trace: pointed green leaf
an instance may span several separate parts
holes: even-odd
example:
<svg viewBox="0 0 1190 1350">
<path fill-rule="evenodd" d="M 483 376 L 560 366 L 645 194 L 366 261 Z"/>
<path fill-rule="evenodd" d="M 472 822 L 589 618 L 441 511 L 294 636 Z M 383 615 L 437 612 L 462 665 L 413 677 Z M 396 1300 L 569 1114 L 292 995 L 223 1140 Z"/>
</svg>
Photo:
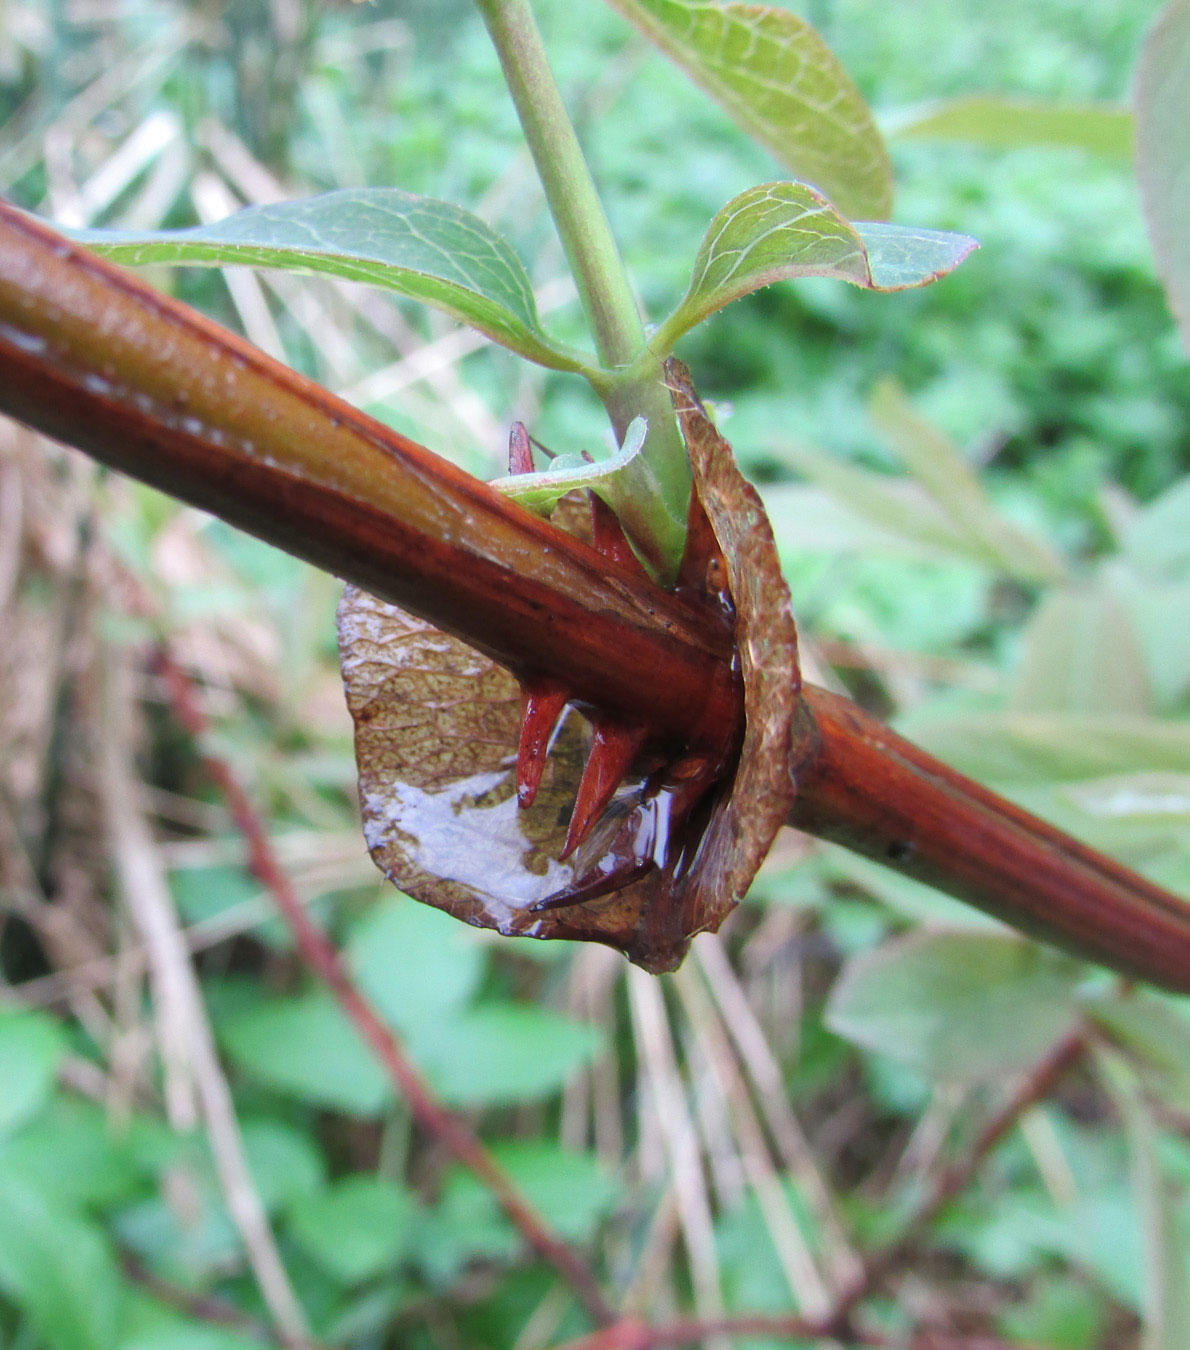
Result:
<svg viewBox="0 0 1190 1350">
<path fill-rule="evenodd" d="M 308 1103 L 364 1117 L 379 1115 L 391 1098 L 391 1086 L 357 1031 L 329 995 L 316 991 L 289 997 L 256 1000 L 222 1019 L 218 1029 L 230 1059 L 245 1075 L 270 1088 Z"/>
<path fill-rule="evenodd" d="M 1186 348 L 1190 352 L 1190 229 L 1190 118 L 1187 114 L 1187 91 L 1190 87 L 1190 0 L 1170 0 L 1145 42 L 1138 67 L 1136 91 L 1136 168 L 1145 215 L 1159 272 Z"/>
<path fill-rule="evenodd" d="M 814 29 L 793 14 L 776 6 L 694 0 L 607 0 L 707 92 L 747 134 L 773 154 L 792 174 L 817 184 L 847 215 L 884 220 L 891 210 L 892 173 L 887 151 L 869 108 L 835 56 Z"/>
<path fill-rule="evenodd" d="M 1151 698 L 1142 647 L 1129 608 L 1102 574 L 1087 585 L 1055 587 L 1043 597 L 1026 626 L 1012 706 L 1023 712 L 1097 713 L 1141 716 L 1151 711 Z"/>
<path fill-rule="evenodd" d="M 584 358 L 553 343 L 542 330 L 529 277 L 511 246 L 477 216 L 453 204 L 391 188 L 341 190 L 311 198 L 244 209 L 220 221 L 177 231 L 74 230 L 71 237 L 114 261 L 127 264 L 243 265 L 322 273 L 381 286 L 437 308 L 526 357 L 553 369 L 581 370 Z"/>
<path fill-rule="evenodd" d="M 1105 104 L 1074 104 L 986 95 L 973 95 L 929 103 L 884 120 L 885 134 L 900 139 L 929 139 L 963 141 L 991 148 L 1010 148 L 1034 146 L 1071 147 L 1123 161 L 1132 159 L 1133 119 L 1127 108 Z"/>
<path fill-rule="evenodd" d="M 1065 566 L 1047 541 L 1012 524 L 1000 515 L 976 472 L 952 440 L 915 410 L 894 380 L 883 380 L 874 389 L 868 412 L 870 420 L 959 534 L 978 555 L 1000 571 L 1023 582 L 1058 581 L 1064 577 Z"/>
<path fill-rule="evenodd" d="M 655 351 L 666 355 L 679 336 L 731 302 L 776 281 L 807 276 L 835 277 L 867 289 L 889 292 L 924 285 L 953 270 L 978 244 L 965 235 L 877 223 L 850 224 L 819 191 L 805 183 L 783 181 L 755 186 L 728 203 L 714 218 L 696 256 L 690 288 L 675 312 L 660 327 L 651 345 Z"/>
<path fill-rule="evenodd" d="M 826 1020 L 832 1030 L 861 1045 L 901 1060 L 933 1077 L 963 1081 L 986 1079 L 1026 1070 L 1074 1023 L 1074 990 L 1080 969 L 1070 960 L 1013 936 L 988 933 L 921 932 L 894 939 L 849 961 L 831 993 Z"/>
</svg>

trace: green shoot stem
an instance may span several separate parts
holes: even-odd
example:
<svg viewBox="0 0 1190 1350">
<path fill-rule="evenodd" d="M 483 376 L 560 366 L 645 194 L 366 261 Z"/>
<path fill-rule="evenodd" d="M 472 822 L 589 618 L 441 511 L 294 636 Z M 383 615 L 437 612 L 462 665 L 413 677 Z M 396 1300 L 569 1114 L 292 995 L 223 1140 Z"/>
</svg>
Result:
<svg viewBox="0 0 1190 1350">
<path fill-rule="evenodd" d="M 603 206 L 549 64 L 529 0 L 476 0 L 491 35 L 552 215 L 576 282 L 604 369 L 590 381 L 607 409 L 619 444 L 634 416 L 645 416 L 650 428 L 643 452 L 625 468 L 621 522 L 641 557 L 662 581 L 674 578 L 684 542 L 691 479 L 688 458 L 662 377 L 661 363 L 648 355 L 642 321 Z"/>
</svg>

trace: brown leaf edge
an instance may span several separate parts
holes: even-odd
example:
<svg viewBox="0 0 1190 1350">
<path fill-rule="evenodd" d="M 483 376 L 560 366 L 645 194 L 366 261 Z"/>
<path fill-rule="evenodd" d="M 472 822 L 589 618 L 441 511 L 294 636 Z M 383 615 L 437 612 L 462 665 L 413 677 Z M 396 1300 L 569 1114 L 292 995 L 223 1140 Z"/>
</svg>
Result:
<svg viewBox="0 0 1190 1350">
<path fill-rule="evenodd" d="M 758 493 L 739 471 L 731 447 L 711 421 L 692 384 L 689 369 L 672 357 L 666 364 L 666 377 L 691 461 L 697 493 L 723 555 L 736 616 L 735 638 L 743 683 L 746 727 L 730 795 L 711 819 L 691 872 L 686 908 L 695 924 L 701 911 L 716 916 L 693 932 L 716 928 L 746 892 L 789 812 L 797 792 L 794 771 L 799 748 L 811 733 L 802 703 L 797 631 L 772 529 Z"/>
</svg>

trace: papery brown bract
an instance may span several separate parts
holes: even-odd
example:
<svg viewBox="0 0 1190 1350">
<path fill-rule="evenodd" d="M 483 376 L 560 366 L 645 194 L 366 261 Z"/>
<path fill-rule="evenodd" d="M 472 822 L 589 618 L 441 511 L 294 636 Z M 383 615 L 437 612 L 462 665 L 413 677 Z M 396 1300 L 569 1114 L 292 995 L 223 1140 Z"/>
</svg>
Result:
<svg viewBox="0 0 1190 1350">
<path fill-rule="evenodd" d="M 788 587 L 782 573 L 771 527 L 758 493 L 737 469 L 732 450 L 708 418 L 682 362 L 668 361 L 666 375 L 691 461 L 698 495 L 721 550 L 735 614 L 735 638 L 744 693 L 745 732 L 730 796 L 711 819 L 703 840 L 695 876 L 690 879 L 690 910 L 720 911 L 716 920 L 701 927 L 715 927 L 749 888 L 797 794 L 792 772 L 799 738 L 805 735 L 801 709 L 797 634 Z"/>
<path fill-rule="evenodd" d="M 562 861 L 568 824 L 591 739 L 591 726 L 573 707 L 562 717 L 532 806 L 518 807 L 516 778 L 523 692 L 513 676 L 484 656 L 397 608 L 349 586 L 339 608 L 339 635 L 344 680 L 355 727 L 361 803 L 368 846 L 379 867 L 403 891 L 471 923 L 511 935 L 600 941 L 656 974 L 677 967 L 696 932 L 716 929 L 746 891 L 792 801 L 793 724 L 798 687 L 796 634 L 772 536 L 758 497 L 737 471 L 728 446 L 707 418 L 683 368 L 672 362 L 667 372 L 694 469 L 697 497 L 692 510 L 692 547 L 683 569 L 683 585 L 726 621 L 721 590 L 731 590 L 747 721 L 741 745 L 733 734 L 717 753 L 672 754 L 668 768 L 628 777 L 602 818 L 574 854 Z M 572 502 L 558 518 L 577 526 Z M 653 745 L 646 768 L 658 762 Z"/>
<path fill-rule="evenodd" d="M 650 959 L 640 932 L 647 897 L 638 883 L 597 901 L 537 912 L 531 906 L 574 885 L 592 859 L 588 848 L 565 862 L 558 862 L 589 741 L 589 728 L 579 713 L 569 709 L 556 736 L 533 806 L 517 806 L 516 765 L 521 705 L 518 682 L 500 666 L 428 624 L 351 586 L 339 606 L 339 641 L 348 705 L 354 720 L 360 796 L 366 841 L 376 864 L 400 889 L 465 921 L 510 935 L 604 941 L 646 965 Z M 616 805 L 630 809 L 637 795 L 630 786 Z M 606 831 L 596 831 L 595 848 L 607 845 Z"/>
</svg>

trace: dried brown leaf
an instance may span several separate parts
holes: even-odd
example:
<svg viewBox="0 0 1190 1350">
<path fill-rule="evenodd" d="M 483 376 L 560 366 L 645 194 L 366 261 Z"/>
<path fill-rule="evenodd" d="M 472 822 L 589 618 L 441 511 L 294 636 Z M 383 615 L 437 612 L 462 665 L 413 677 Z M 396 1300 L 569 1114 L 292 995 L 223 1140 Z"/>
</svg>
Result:
<svg viewBox="0 0 1190 1350">
<path fill-rule="evenodd" d="M 507 671 L 459 641 L 350 585 L 339 608 L 339 641 L 348 705 L 355 722 L 360 797 L 367 843 L 376 865 L 402 890 L 465 921 L 510 935 L 604 941 L 637 960 L 641 943 L 637 936 L 646 899 L 639 883 L 599 900 L 536 913 L 531 906 L 573 886 L 608 840 L 610 821 L 570 860 L 558 862 L 591 731 L 583 716 L 569 709 L 554 741 L 536 801 L 527 809 L 518 808 L 515 784 L 521 702 L 518 683 Z M 614 821 L 631 812 L 640 796 L 640 783 L 628 785 L 613 805 Z"/>
</svg>

